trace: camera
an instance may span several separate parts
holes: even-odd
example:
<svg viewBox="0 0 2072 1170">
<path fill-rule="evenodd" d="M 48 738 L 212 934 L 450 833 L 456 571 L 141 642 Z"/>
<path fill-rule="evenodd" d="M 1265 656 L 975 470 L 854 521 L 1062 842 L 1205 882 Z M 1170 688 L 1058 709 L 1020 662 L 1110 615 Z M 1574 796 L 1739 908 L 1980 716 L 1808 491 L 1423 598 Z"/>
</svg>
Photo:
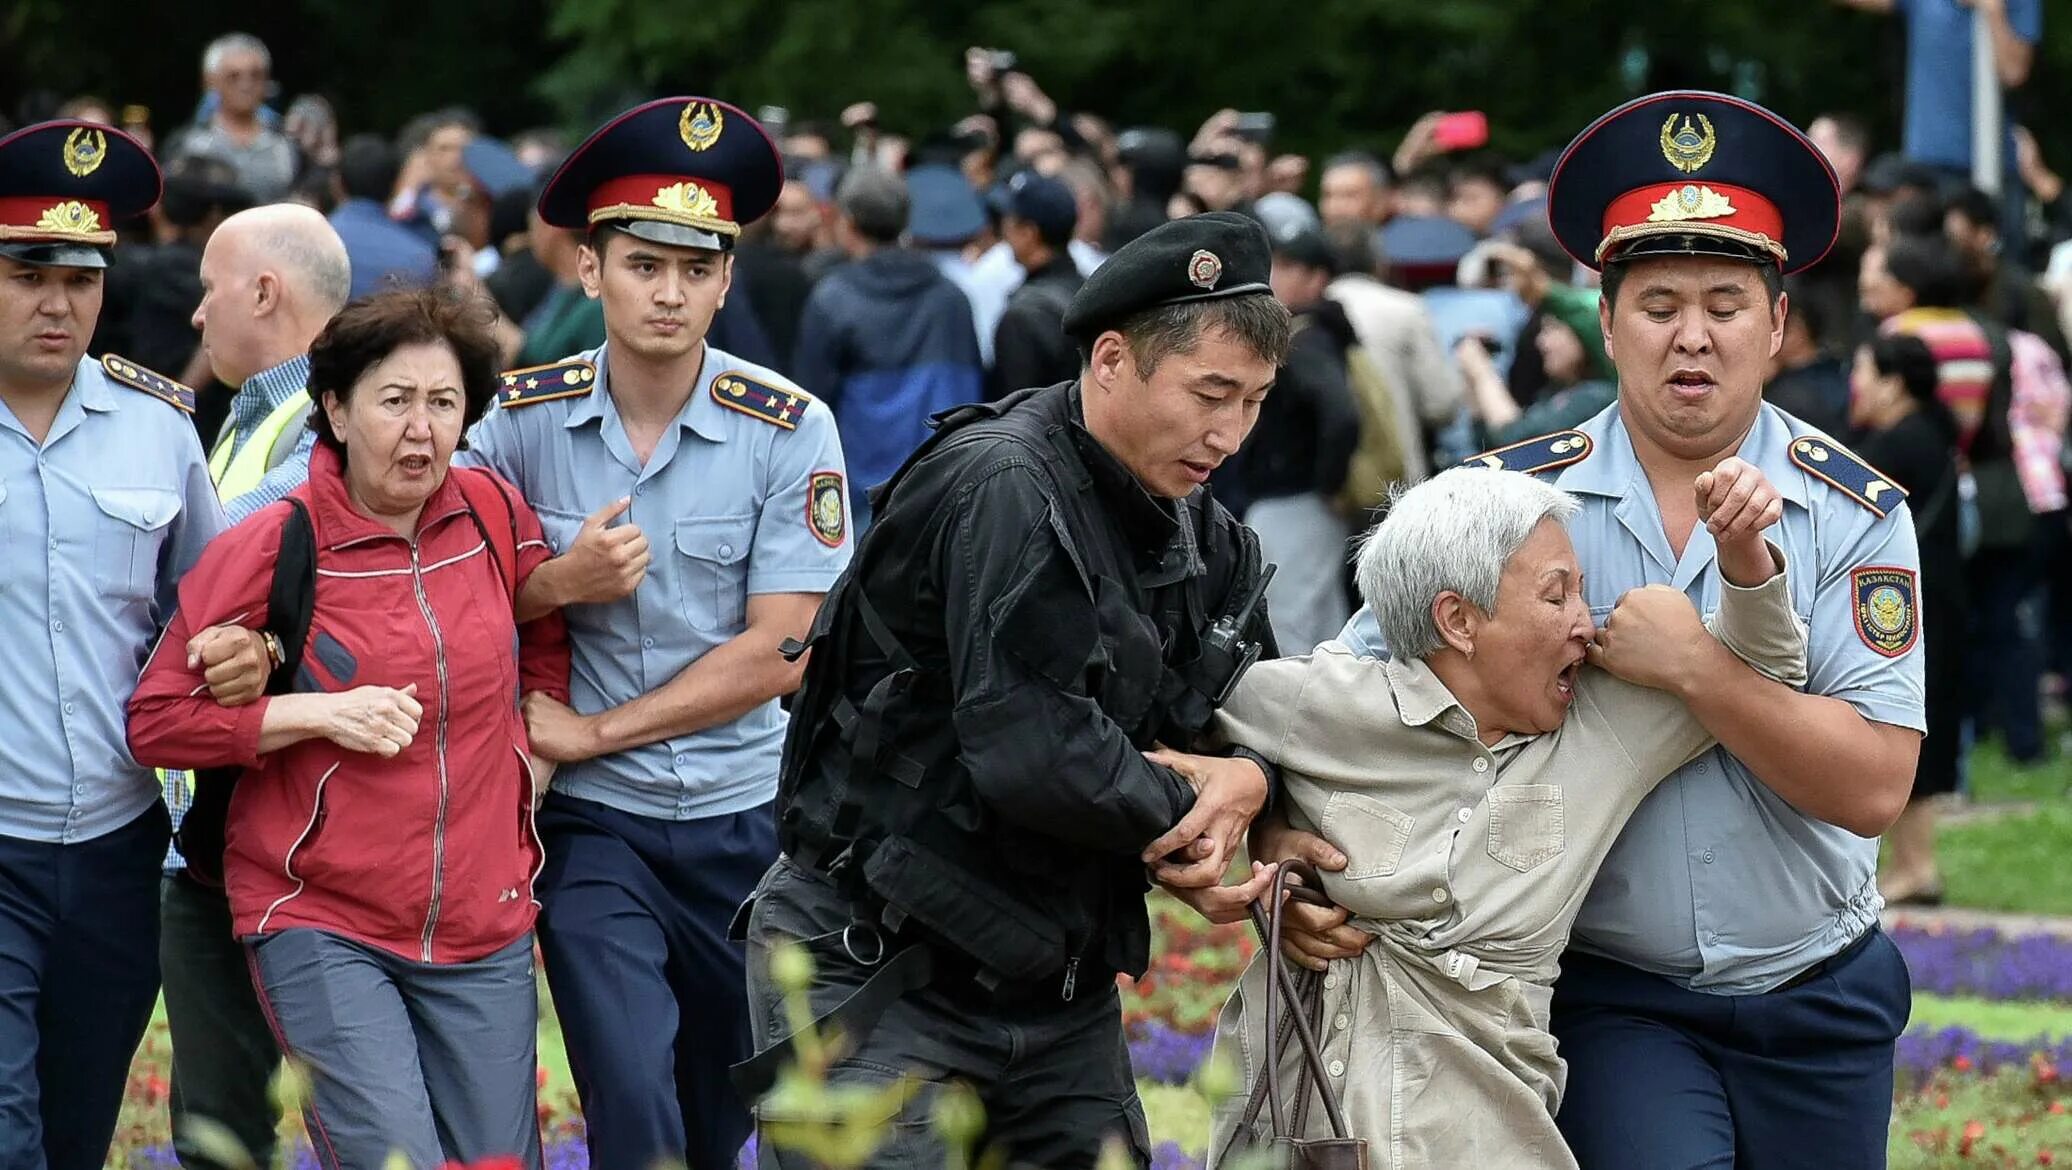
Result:
<svg viewBox="0 0 2072 1170">
<path fill-rule="evenodd" d="M 1246 141 L 1254 143 L 1263 143 L 1270 139 L 1275 129 L 1276 123 L 1275 115 L 1269 112 L 1248 112 L 1238 114 L 1233 127 L 1233 133 Z"/>
<path fill-rule="evenodd" d="M 1017 70 L 1018 65 L 1018 57 L 1015 52 L 1008 50 L 990 50 L 985 54 L 990 67 L 996 75 L 1003 74 Z"/>
</svg>

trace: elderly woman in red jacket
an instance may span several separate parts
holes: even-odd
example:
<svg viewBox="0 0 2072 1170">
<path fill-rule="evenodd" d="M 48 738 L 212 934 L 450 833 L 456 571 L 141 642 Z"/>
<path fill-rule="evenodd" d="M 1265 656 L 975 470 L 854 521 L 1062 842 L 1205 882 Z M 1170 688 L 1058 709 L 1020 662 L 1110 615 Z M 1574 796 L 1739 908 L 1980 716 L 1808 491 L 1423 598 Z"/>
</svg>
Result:
<svg viewBox="0 0 2072 1170">
<path fill-rule="evenodd" d="M 520 627 L 513 616 L 526 579 L 549 555 L 536 516 L 512 488 L 489 472 L 450 466 L 451 456 L 496 393 L 496 350 L 482 309 L 441 292 L 393 292 L 352 303 L 312 345 L 309 379 L 317 444 L 307 484 L 217 538 L 182 583 L 179 610 L 130 703 L 130 746 L 138 760 L 169 767 L 243 767 L 227 812 L 224 878 L 237 934 L 246 941 L 262 1003 L 286 1054 L 304 1064 L 313 1078 L 306 1119 L 318 1160 L 330 1170 L 376 1170 L 396 1151 L 420 1168 L 505 1154 L 538 1166 L 532 882 L 542 855 L 531 824 L 536 778 L 518 703 L 532 689 L 566 702 L 568 655 L 558 616 Z M 294 688 L 241 707 L 219 707 L 183 651 L 193 634 L 219 624 L 262 628 L 285 529 L 299 507 L 309 519 L 315 552 L 314 610 Z"/>
</svg>

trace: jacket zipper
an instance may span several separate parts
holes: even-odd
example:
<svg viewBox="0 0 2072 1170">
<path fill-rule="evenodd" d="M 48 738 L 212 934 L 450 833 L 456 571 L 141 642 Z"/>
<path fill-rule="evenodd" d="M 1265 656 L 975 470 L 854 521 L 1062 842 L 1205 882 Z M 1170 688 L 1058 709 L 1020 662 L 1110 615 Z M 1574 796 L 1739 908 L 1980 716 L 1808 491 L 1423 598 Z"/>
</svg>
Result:
<svg viewBox="0 0 2072 1170">
<path fill-rule="evenodd" d="M 439 714 L 436 741 L 439 799 L 434 829 L 433 876 L 431 894 L 421 940 L 421 962 L 433 962 L 433 938 L 439 913 L 443 883 L 444 836 L 449 792 L 446 754 L 447 748 L 448 674 L 442 634 L 428 601 L 424 586 L 418 544 L 413 540 L 410 547 L 414 593 L 421 613 L 432 635 L 439 688 Z"/>
</svg>

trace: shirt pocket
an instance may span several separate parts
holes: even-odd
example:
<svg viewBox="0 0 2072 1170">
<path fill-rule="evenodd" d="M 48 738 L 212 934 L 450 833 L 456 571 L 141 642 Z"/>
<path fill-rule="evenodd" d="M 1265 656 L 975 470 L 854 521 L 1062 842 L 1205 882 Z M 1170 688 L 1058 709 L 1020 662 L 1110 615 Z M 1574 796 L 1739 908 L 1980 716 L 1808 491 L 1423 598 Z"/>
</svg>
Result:
<svg viewBox="0 0 2072 1170">
<path fill-rule="evenodd" d="M 747 560 L 756 516 L 678 519 L 674 535 L 679 558 L 678 573 L 684 611 L 691 627 L 704 631 L 732 631 L 739 628 L 745 619 Z"/>
<path fill-rule="evenodd" d="M 140 487 L 91 488 L 97 511 L 95 519 L 95 573 L 101 586 L 113 594 L 133 598 L 150 598 L 155 591 L 159 553 L 167 534 L 167 529 L 182 507 L 178 493 L 158 488 Z"/>
<path fill-rule="evenodd" d="M 1565 852 L 1565 818 L 1562 788 L 1555 785 L 1515 785 L 1491 789 L 1488 796 L 1489 816 L 1487 851 L 1495 861 L 1520 872 L 1528 872 Z"/>
<path fill-rule="evenodd" d="M 1378 800 L 1360 793 L 1338 792 L 1329 796 L 1322 820 L 1322 835 L 1346 854 L 1349 862 L 1342 876 L 1352 880 L 1390 876 L 1396 873 L 1408 844 L 1414 824 L 1413 817 Z"/>
<path fill-rule="evenodd" d="M 534 505 L 534 509 L 553 555 L 558 556 L 566 554 L 573 543 L 586 517 L 579 513 L 565 511 Z"/>
</svg>

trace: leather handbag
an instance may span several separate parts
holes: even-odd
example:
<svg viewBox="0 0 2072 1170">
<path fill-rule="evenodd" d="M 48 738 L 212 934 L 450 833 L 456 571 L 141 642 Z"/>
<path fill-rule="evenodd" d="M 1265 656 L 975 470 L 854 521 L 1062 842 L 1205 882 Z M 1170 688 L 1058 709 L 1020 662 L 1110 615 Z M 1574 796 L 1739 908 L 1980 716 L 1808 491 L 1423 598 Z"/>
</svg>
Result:
<svg viewBox="0 0 2072 1170">
<path fill-rule="evenodd" d="M 1223 1155 L 1258 1146 L 1258 1122 L 1263 1109 L 1270 1121 L 1265 1146 L 1287 1170 L 1368 1170 L 1367 1141 L 1350 1135 L 1341 1103 L 1326 1070 L 1318 1037 L 1323 1005 L 1321 974 L 1308 970 L 1292 971 L 1280 945 L 1285 907 L 1290 899 L 1314 905 L 1330 905 L 1314 868 L 1301 861 L 1288 861 L 1281 864 L 1268 896 L 1250 907 L 1252 919 L 1261 939 L 1267 971 L 1264 1027 L 1269 1041 L 1262 1068 L 1249 1093 L 1244 1115 Z M 1285 1092 L 1281 1080 L 1281 1059 L 1291 1038 L 1299 1047 L 1303 1060 L 1291 1093 Z M 1321 1101 L 1333 1137 L 1305 1138 L 1312 1101 Z M 1300 877 L 1301 885 L 1289 885 L 1290 876 Z"/>
</svg>

